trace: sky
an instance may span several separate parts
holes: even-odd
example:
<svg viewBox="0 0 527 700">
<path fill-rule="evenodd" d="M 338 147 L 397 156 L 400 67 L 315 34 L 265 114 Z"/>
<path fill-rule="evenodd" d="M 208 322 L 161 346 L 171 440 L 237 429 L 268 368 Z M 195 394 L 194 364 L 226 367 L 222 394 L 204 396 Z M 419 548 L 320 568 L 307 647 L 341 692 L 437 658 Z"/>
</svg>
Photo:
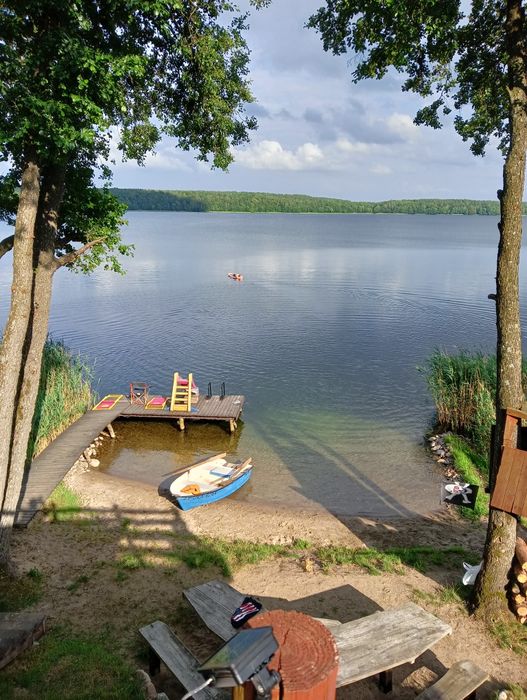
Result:
<svg viewBox="0 0 527 700">
<path fill-rule="evenodd" d="M 486 158 L 475 158 L 449 123 L 441 130 L 414 126 L 413 119 L 421 103 L 416 96 L 400 91 L 400 76 L 392 74 L 380 81 L 367 81 L 355 86 L 351 79 L 353 56 L 335 56 L 325 53 L 318 33 L 304 27 L 309 16 L 322 4 L 321 0 L 274 0 L 268 8 L 251 12 L 250 28 L 246 35 L 251 52 L 250 77 L 256 102 L 248 106 L 247 111 L 257 117 L 259 126 L 251 135 L 249 143 L 234 150 L 235 160 L 227 173 L 210 168 L 176 147 L 173 141 L 163 140 L 142 168 L 132 163 L 115 163 L 113 186 L 158 189 L 192 189 L 250 191 L 305 194 L 357 200 L 377 201 L 395 198 L 454 198 L 495 199 L 502 172 L 502 157 L 490 146 Z"/>
</svg>

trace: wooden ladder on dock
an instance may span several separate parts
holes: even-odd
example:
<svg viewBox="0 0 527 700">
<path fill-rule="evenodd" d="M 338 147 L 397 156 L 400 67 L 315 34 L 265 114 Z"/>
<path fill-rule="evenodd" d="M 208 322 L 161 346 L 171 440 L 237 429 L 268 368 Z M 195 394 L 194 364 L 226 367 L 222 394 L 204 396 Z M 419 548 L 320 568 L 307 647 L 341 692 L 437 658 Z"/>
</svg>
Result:
<svg viewBox="0 0 527 700">
<path fill-rule="evenodd" d="M 192 389 L 193 377 L 192 373 L 189 373 L 187 379 L 180 383 L 179 373 L 175 371 L 174 375 L 171 399 L 170 410 L 172 411 L 191 412 Z"/>
</svg>

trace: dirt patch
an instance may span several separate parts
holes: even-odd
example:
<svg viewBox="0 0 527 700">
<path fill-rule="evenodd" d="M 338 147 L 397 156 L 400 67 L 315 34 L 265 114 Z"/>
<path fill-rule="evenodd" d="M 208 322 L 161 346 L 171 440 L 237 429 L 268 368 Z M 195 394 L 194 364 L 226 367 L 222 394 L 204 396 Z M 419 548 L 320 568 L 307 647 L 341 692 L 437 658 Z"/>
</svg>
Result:
<svg viewBox="0 0 527 700">
<path fill-rule="evenodd" d="M 459 545 L 476 554 L 482 551 L 485 528 L 466 523 L 447 513 L 407 520 L 384 522 L 362 519 L 340 520 L 325 511 L 284 511 L 267 504 L 245 504 L 228 500 L 184 514 L 159 497 L 154 488 L 92 472 L 72 471 L 67 478 L 68 485 L 81 495 L 89 518 L 84 522 L 51 522 L 41 518 L 27 530 L 15 532 L 13 551 L 15 562 L 22 571 L 37 567 L 45 576 L 45 595 L 36 608 L 49 615 L 50 626 L 67 623 L 79 631 L 99 631 L 107 626 L 119 641 L 120 651 L 138 667 L 147 668 L 145 647 L 137 632 L 139 627 L 159 618 L 168 623 L 199 658 L 204 658 L 221 644 L 199 621 L 182 598 L 182 589 L 222 576 L 220 568 L 192 569 L 175 556 L 181 537 L 199 543 L 202 536 L 279 543 L 303 540 L 318 544 L 343 544 L 351 547 L 429 545 L 440 547 Z M 468 617 L 461 604 L 442 603 L 444 587 L 459 582 L 462 570 L 437 569 L 424 575 L 408 567 L 402 574 L 369 575 L 355 566 L 338 566 L 326 574 L 316 562 L 301 556 L 294 558 L 279 558 L 244 567 L 225 579 L 242 592 L 258 596 L 268 608 L 293 609 L 343 622 L 409 601 L 415 601 L 452 626 L 453 633 L 411 665 L 407 664 L 394 672 L 394 697 L 411 698 L 441 675 L 454 662 L 468 657 L 487 670 L 493 678 L 478 695 L 485 699 L 508 683 L 526 683 L 525 659 L 499 647 L 481 624 Z M 338 698 L 372 699 L 385 697 L 370 679 L 338 691 Z M 164 675 L 157 683 L 174 699 L 183 695 L 175 682 Z"/>
</svg>

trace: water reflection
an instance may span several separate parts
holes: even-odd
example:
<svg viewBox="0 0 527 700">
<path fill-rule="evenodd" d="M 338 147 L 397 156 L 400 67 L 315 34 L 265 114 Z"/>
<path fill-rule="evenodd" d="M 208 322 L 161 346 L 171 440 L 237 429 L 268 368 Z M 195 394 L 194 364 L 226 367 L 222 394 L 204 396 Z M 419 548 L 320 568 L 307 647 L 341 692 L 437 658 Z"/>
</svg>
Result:
<svg viewBox="0 0 527 700">
<path fill-rule="evenodd" d="M 493 350 L 495 342 L 494 306 L 486 297 L 494 288 L 497 231 L 494 217 L 341 216 L 188 214 L 131 212 L 125 238 L 136 246 L 135 259 L 125 261 L 129 272 L 123 277 L 100 271 L 89 277 L 57 273 L 50 326 L 51 333 L 94 362 L 99 393 L 126 392 L 130 381 L 146 381 L 155 393 L 170 393 L 173 371 L 193 372 L 203 392 L 211 381 L 216 394 L 224 381 L 228 392 L 245 394 L 244 428 L 233 440 L 220 426 L 192 424 L 183 434 L 166 422 L 122 425 L 122 437 L 106 448 L 103 464 L 111 473 L 156 483 L 160 475 L 210 452 L 228 451 L 234 459 L 252 455 L 256 464 L 250 490 L 244 488 L 236 497 L 324 507 L 343 514 L 381 515 L 389 513 L 423 512 L 438 505 L 438 477 L 423 450 L 422 437 L 434 413 L 422 374 L 417 371 L 435 347 Z M 10 256 L 0 260 L 0 322 L 5 319 L 9 300 Z M 226 278 L 231 269 L 245 274 L 241 285 Z"/>
</svg>

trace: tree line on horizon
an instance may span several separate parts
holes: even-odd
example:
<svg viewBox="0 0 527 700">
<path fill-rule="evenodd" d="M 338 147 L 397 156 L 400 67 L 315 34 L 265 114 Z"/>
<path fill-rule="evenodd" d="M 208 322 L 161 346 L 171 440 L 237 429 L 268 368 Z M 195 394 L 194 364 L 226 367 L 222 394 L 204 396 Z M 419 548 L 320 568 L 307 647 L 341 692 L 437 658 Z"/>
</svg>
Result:
<svg viewBox="0 0 527 700">
<path fill-rule="evenodd" d="M 161 190 L 112 188 L 111 192 L 130 210 L 157 211 L 274 213 L 345 213 L 390 214 L 463 215 L 500 215 L 499 202 L 491 200 L 447 199 L 407 199 L 376 202 L 354 201 L 305 195 L 277 194 L 256 192 Z M 523 211 L 527 215 L 527 205 L 523 204 Z"/>
</svg>

